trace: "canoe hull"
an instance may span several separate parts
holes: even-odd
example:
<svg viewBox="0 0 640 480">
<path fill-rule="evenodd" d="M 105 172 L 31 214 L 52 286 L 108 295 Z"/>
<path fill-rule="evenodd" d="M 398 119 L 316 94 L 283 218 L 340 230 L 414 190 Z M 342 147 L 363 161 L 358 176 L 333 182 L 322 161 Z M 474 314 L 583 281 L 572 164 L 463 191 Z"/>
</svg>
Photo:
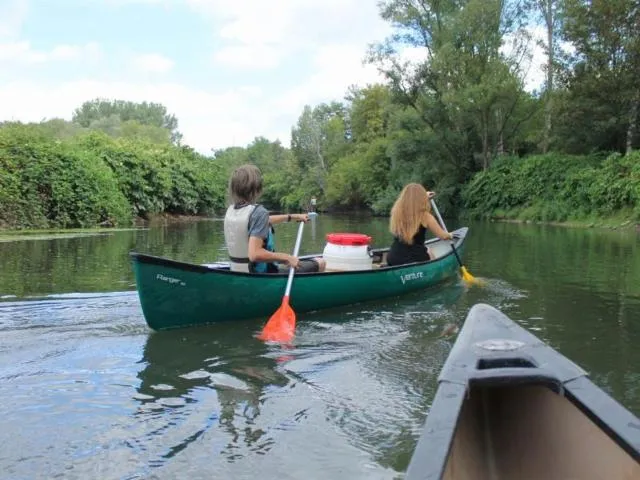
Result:
<svg viewBox="0 0 640 480">
<path fill-rule="evenodd" d="M 288 275 L 246 274 L 175 261 L 133 252 L 131 254 L 138 292 L 144 316 L 150 328 L 160 330 L 219 322 L 268 317 L 280 306 Z M 360 271 L 299 274 L 295 276 L 291 294 L 291 305 L 297 313 L 326 309 L 400 295 L 434 285 L 456 276 L 459 270 L 459 266 L 453 253 L 446 253 L 434 261 L 403 266 L 380 268 Z M 467 228 L 454 232 L 458 235 L 457 248 L 462 251 Z"/>
<path fill-rule="evenodd" d="M 406 479 L 490 480 L 496 478 L 541 479 L 640 479 L 640 420 L 588 379 L 586 372 L 489 305 L 479 304 L 472 308 L 440 375 L 438 389 L 421 436 L 412 457 Z"/>
</svg>

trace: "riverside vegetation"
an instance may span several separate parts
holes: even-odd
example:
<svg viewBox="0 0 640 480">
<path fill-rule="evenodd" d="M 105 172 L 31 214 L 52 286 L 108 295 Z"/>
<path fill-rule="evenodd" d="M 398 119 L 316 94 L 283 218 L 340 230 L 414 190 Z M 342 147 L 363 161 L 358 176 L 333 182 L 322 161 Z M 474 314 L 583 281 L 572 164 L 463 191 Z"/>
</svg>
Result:
<svg viewBox="0 0 640 480">
<path fill-rule="evenodd" d="M 584 0 L 469 0 L 465 1 L 389 0 L 380 3 L 380 16 L 395 26 L 395 35 L 369 48 L 366 58 L 384 74 L 385 83 L 349 88 L 343 100 L 305 107 L 293 128 L 289 147 L 260 137 L 245 147 L 231 147 L 204 155 L 183 144 L 177 119 L 158 104 L 96 99 L 79 106 L 69 121 L 54 119 L 32 124 L 0 123 L 0 228 L 62 228 L 130 225 L 135 217 L 148 218 L 157 214 L 213 216 L 224 208 L 229 170 L 242 163 L 253 162 L 264 172 L 266 190 L 262 200 L 272 208 L 290 210 L 304 208 L 314 195 L 321 210 L 366 210 L 386 215 L 403 184 L 416 180 L 437 191 L 439 204 L 445 214 L 520 220 L 594 223 L 606 219 L 616 219 L 618 224 L 633 224 L 640 219 L 640 107 L 640 31 L 640 12 L 635 1 L 595 2 Z M 535 42 L 529 34 L 537 26 L 546 33 L 542 42 L 546 55 L 544 87 L 529 93 L 524 86 L 525 71 Z M 406 46 L 423 53 L 423 61 L 403 62 L 400 52 Z"/>
</svg>

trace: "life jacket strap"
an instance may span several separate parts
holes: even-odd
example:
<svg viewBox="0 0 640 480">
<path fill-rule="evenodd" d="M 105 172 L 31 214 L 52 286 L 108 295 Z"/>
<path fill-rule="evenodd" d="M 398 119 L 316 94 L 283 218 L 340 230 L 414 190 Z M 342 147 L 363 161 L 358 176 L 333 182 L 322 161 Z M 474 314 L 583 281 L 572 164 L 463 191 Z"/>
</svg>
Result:
<svg viewBox="0 0 640 480">
<path fill-rule="evenodd" d="M 248 264 L 250 263 L 250 259 L 247 257 L 235 257 L 231 256 L 229 257 L 231 262 L 242 264 Z"/>
</svg>

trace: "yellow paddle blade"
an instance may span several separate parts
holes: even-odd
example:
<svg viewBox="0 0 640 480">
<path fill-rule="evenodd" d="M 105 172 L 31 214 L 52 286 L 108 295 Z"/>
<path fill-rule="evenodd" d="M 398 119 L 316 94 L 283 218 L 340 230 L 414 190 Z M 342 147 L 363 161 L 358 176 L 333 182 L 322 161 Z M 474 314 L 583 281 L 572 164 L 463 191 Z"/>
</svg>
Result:
<svg viewBox="0 0 640 480">
<path fill-rule="evenodd" d="M 259 340 L 283 343 L 288 343 L 294 338 L 295 330 L 296 317 L 295 313 L 289 304 L 289 297 L 285 296 L 279 309 L 272 315 L 259 336 Z"/>
<path fill-rule="evenodd" d="M 467 269 L 463 266 L 461 266 L 462 280 L 468 283 L 479 285 L 484 285 L 485 283 L 484 281 L 477 279 L 467 271 Z"/>
</svg>

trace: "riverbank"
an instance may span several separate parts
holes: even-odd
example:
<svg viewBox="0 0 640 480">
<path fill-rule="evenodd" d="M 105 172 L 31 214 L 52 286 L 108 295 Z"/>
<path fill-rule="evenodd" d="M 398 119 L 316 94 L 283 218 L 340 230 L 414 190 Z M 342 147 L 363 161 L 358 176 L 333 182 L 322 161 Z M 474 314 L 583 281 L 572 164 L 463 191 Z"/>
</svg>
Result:
<svg viewBox="0 0 640 480">
<path fill-rule="evenodd" d="M 463 212 L 469 218 L 546 224 L 594 228 L 599 227 L 614 229 L 635 228 L 640 221 L 640 151 L 635 151 L 625 156 L 611 154 L 604 160 L 597 157 L 584 157 L 555 154 L 533 156 L 521 159 L 498 159 L 492 167 L 475 175 L 463 189 L 462 196 Z"/>
<path fill-rule="evenodd" d="M 190 223 L 196 222 L 215 221 L 221 221 L 224 216 L 216 215 L 189 215 L 165 213 L 161 213 L 157 214 L 152 214 L 145 218 L 137 217 L 133 220 L 136 227 L 151 227 Z"/>
<path fill-rule="evenodd" d="M 217 221 L 221 221 L 223 217 L 215 216 L 194 216 L 164 213 L 151 215 L 147 218 L 137 217 L 133 219 L 131 227 L 121 227 L 103 226 L 87 228 L 70 228 L 36 229 L 22 228 L 18 229 L 4 228 L 0 225 L 0 242 L 28 240 L 38 240 L 58 238 L 68 238 L 86 236 L 107 235 L 125 231 L 144 230 L 155 227 L 179 224 L 188 224 L 196 222 Z"/>
<path fill-rule="evenodd" d="M 502 215 L 493 215 L 489 217 L 489 221 L 496 222 L 523 224 L 544 225 L 571 228 L 595 228 L 615 230 L 635 230 L 640 232 L 640 222 L 628 214 L 622 214 L 614 216 L 601 218 L 590 218 L 562 221 L 546 221 L 526 219 L 515 218 L 511 216 L 500 214 Z"/>
<path fill-rule="evenodd" d="M 100 228 L 72 229 L 0 229 L 0 243 L 9 242 L 31 240 L 47 240 L 57 238 L 70 238 L 88 236 L 109 235 L 119 232 L 137 230 L 141 228 L 110 228 L 102 227 Z"/>
<path fill-rule="evenodd" d="M 137 230 L 145 230 L 150 228 L 183 224 L 189 224 L 197 222 L 218 222 L 223 220 L 223 216 L 195 216 L 171 214 L 163 214 L 152 215 L 147 219 L 139 217 L 135 218 L 131 228 L 100 227 L 80 229 L 76 228 L 66 229 L 8 229 L 0 228 L 0 242 L 5 242 L 29 240 L 41 240 L 57 238 L 68 238 L 84 236 L 109 235 L 119 232 Z M 632 219 L 626 214 L 602 218 L 592 218 L 560 222 L 556 221 L 542 221 L 513 218 L 501 212 L 501 214 L 488 217 L 485 221 L 529 225 L 543 225 L 568 228 L 597 229 L 628 231 L 636 231 L 640 234 L 640 223 Z M 353 215 L 360 217 L 367 215 L 361 209 L 356 212 L 341 212 L 338 217 Z M 460 220 L 464 221 L 464 217 Z"/>
</svg>

